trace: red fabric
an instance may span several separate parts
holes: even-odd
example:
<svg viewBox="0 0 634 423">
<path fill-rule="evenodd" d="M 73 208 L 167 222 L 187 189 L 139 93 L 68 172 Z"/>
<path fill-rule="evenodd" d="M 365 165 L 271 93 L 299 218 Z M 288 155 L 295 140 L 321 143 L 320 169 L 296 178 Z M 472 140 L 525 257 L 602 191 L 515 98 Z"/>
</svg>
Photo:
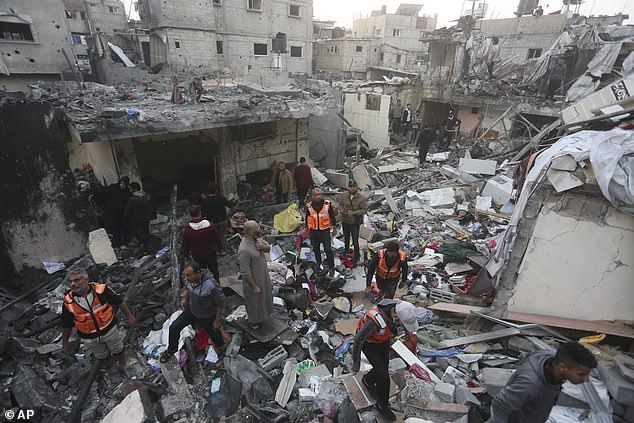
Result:
<svg viewBox="0 0 634 423">
<path fill-rule="evenodd" d="M 203 254 L 222 249 L 222 244 L 220 236 L 214 224 L 210 222 L 210 226 L 208 227 L 197 230 L 193 229 L 189 224 L 185 226 L 182 237 L 181 254 L 183 257 L 187 257 L 190 253 L 195 254 Z M 203 219 L 198 218 L 191 221 L 193 223 L 201 222 Z"/>
<path fill-rule="evenodd" d="M 312 174 L 311 170 L 309 166 L 304 164 L 300 164 L 295 168 L 294 173 L 294 178 L 296 186 L 298 190 L 306 190 L 311 187 L 314 183 L 312 178 Z"/>
<path fill-rule="evenodd" d="M 200 351 L 205 350 L 209 343 L 209 339 L 207 335 L 204 330 L 200 329 L 199 328 L 196 332 L 196 340 L 197 342 L 196 347 L 196 351 Z"/>
</svg>

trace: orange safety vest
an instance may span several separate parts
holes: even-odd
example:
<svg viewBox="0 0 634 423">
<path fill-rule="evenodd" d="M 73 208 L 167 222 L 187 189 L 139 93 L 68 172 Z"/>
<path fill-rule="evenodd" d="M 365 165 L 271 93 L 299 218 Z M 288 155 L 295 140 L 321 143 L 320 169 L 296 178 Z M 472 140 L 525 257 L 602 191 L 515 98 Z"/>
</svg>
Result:
<svg viewBox="0 0 634 423">
<path fill-rule="evenodd" d="M 307 218 L 308 228 L 316 230 L 325 230 L 330 229 L 331 224 L 329 212 L 331 205 L 330 200 L 324 200 L 324 203 L 320 212 L 318 213 L 313 209 L 312 205 L 312 201 L 308 204 L 308 208 L 309 214 Z"/>
<path fill-rule="evenodd" d="M 97 294 L 102 294 L 106 288 L 106 284 L 95 284 L 91 283 L 90 286 L 93 291 L 92 311 L 88 310 L 84 308 L 74 301 L 72 291 L 64 296 L 64 304 L 73 317 L 75 328 L 80 332 L 86 334 L 94 334 L 107 328 L 114 321 L 114 312 L 113 308 L 109 303 L 101 304 Z"/>
<path fill-rule="evenodd" d="M 384 280 L 389 279 L 398 278 L 401 273 L 401 264 L 406 261 L 407 257 L 406 253 L 402 251 L 399 251 L 399 258 L 394 265 L 390 268 L 388 268 L 386 263 L 385 256 L 386 249 L 380 249 L 377 254 L 379 259 L 377 267 L 377 276 Z"/>
<path fill-rule="evenodd" d="M 395 333 L 391 330 L 389 325 L 384 316 L 377 307 L 373 307 L 358 321 L 357 331 L 361 329 L 365 324 L 368 317 L 373 320 L 378 327 L 380 329 L 368 338 L 368 342 L 373 343 L 384 343 L 395 337 Z"/>
</svg>

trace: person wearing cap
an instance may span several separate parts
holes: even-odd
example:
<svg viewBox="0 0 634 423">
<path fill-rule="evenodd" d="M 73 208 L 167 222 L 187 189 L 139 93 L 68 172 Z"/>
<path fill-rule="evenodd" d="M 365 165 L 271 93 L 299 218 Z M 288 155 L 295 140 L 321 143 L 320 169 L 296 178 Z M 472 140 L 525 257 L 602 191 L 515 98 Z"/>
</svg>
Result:
<svg viewBox="0 0 634 423">
<path fill-rule="evenodd" d="M 396 417 L 389 406 L 390 379 L 388 370 L 389 364 L 389 353 L 391 343 L 397 335 L 399 326 L 403 326 L 408 339 L 414 338 L 419 328 L 415 308 L 411 303 L 404 301 L 384 300 L 376 306 L 370 309 L 359 322 L 354 340 L 352 353 L 353 359 L 352 372 L 356 373 L 360 370 L 361 352 L 363 352 L 372 366 L 371 370 L 362 377 L 362 382 L 370 394 L 376 398 L 376 408 L 386 421 L 395 421 Z"/>
<path fill-rule="evenodd" d="M 379 290 L 384 294 L 384 298 L 394 298 L 397 287 L 401 287 L 405 286 L 409 270 L 408 266 L 406 253 L 400 250 L 397 242 L 388 242 L 383 249 L 379 250 L 368 264 L 366 278 L 366 287 L 365 292 L 369 293 L 371 289 L 372 280 L 376 272 L 376 280 Z"/>
<path fill-rule="evenodd" d="M 108 234 L 112 236 L 112 242 L 114 247 L 118 247 L 128 243 L 130 235 L 127 223 L 124 217 L 124 212 L 131 194 L 129 190 L 129 178 L 126 176 L 122 176 L 117 183 L 111 184 L 97 192 L 97 198 L 102 197 L 105 204 L 106 230 Z"/>
<path fill-rule="evenodd" d="M 359 233 L 360 225 L 363 221 L 363 217 L 367 212 L 368 208 L 367 204 L 367 200 L 358 190 L 357 182 L 352 178 L 348 184 L 348 190 L 340 195 L 339 208 L 342 215 L 342 223 L 345 247 L 345 254 L 349 254 L 350 242 L 351 237 L 354 250 L 353 263 L 356 265 L 360 257 L 359 238 Z"/>
<path fill-rule="evenodd" d="M 322 190 L 318 187 L 313 190 L 313 200 L 306 205 L 306 225 L 309 230 L 311 243 L 315 255 L 317 266 L 321 266 L 322 261 L 321 250 L 323 244 L 326 255 L 327 264 L 329 268 L 330 276 L 334 275 L 334 256 L 331 244 L 331 232 L 336 236 L 335 217 L 335 212 L 329 200 L 324 200 Z"/>
<path fill-rule="evenodd" d="M 259 329 L 260 325 L 268 320 L 273 312 L 273 304 L 272 287 L 267 264 L 264 254 L 270 252 L 270 247 L 267 242 L 258 237 L 260 228 L 259 224 L 252 220 L 246 221 L 243 228 L 244 236 L 238 250 L 239 267 L 243 282 L 244 299 L 248 315 L 248 323 L 253 330 Z"/>
</svg>

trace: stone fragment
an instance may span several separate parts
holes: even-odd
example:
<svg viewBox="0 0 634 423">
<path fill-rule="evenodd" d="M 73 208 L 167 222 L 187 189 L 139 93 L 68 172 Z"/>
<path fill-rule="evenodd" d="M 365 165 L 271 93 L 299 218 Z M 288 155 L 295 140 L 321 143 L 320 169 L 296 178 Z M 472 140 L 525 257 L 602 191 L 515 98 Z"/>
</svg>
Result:
<svg viewBox="0 0 634 423">
<path fill-rule="evenodd" d="M 121 422 L 134 423 L 142 423 L 149 422 L 154 420 L 154 415 L 150 399 L 146 391 L 135 390 L 127 396 L 101 420 L 101 423 L 117 423 Z"/>
<path fill-rule="evenodd" d="M 444 401 L 449 402 L 453 402 L 455 392 L 456 388 L 454 385 L 447 383 L 443 382 L 439 382 L 434 386 L 434 391 L 437 396 Z"/>
<path fill-rule="evenodd" d="M 464 386 L 460 385 L 456 387 L 455 396 L 455 402 L 459 404 L 468 405 L 474 405 L 479 406 L 481 403 L 469 389 Z"/>
<path fill-rule="evenodd" d="M 10 388 L 13 395 L 21 408 L 30 408 L 45 409 L 53 411 L 58 411 L 62 410 L 61 404 L 65 403 L 58 397 L 48 384 L 36 373 L 28 367 L 24 366 L 20 366 Z"/>
<path fill-rule="evenodd" d="M 497 395 L 506 384 L 509 379 L 514 372 L 514 370 L 489 367 L 482 370 L 482 379 L 485 386 L 489 395 L 493 397 L 493 396 Z"/>
<path fill-rule="evenodd" d="M 110 240 L 106 231 L 104 228 L 100 228 L 89 233 L 88 245 L 91 254 L 96 264 L 105 264 L 109 266 L 117 262 L 118 261 L 115 253 L 112 247 Z"/>
</svg>

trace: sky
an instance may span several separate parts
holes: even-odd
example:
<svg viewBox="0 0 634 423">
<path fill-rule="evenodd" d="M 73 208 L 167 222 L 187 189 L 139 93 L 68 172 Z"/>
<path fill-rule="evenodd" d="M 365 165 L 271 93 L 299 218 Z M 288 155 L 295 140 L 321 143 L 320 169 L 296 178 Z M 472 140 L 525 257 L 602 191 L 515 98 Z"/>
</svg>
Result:
<svg viewBox="0 0 634 423">
<path fill-rule="evenodd" d="M 324 20 L 335 20 L 338 25 L 351 29 L 354 18 L 363 15 L 367 16 L 374 10 L 380 9 L 382 5 L 387 5 L 387 13 L 394 13 L 400 3 L 424 4 L 420 14 L 438 15 L 438 21 L 437 28 L 453 25 L 452 21 L 460 17 L 462 8 L 470 10 L 473 2 L 469 0 L 372 0 L 313 0 L 313 15 L 315 19 Z M 586 0 L 580 7 L 580 13 L 584 15 L 611 15 L 619 13 L 629 14 L 631 18 L 624 23 L 634 23 L 634 0 Z M 488 8 L 486 19 L 512 17 L 520 0 L 487 0 Z M 563 2 L 559 0 L 541 0 L 540 2 L 546 13 L 554 12 L 560 9 Z M 123 0 L 128 11 L 133 0 Z M 132 9 L 132 17 L 138 19 L 138 15 Z M 475 0 L 477 5 L 485 0 Z"/>
</svg>

